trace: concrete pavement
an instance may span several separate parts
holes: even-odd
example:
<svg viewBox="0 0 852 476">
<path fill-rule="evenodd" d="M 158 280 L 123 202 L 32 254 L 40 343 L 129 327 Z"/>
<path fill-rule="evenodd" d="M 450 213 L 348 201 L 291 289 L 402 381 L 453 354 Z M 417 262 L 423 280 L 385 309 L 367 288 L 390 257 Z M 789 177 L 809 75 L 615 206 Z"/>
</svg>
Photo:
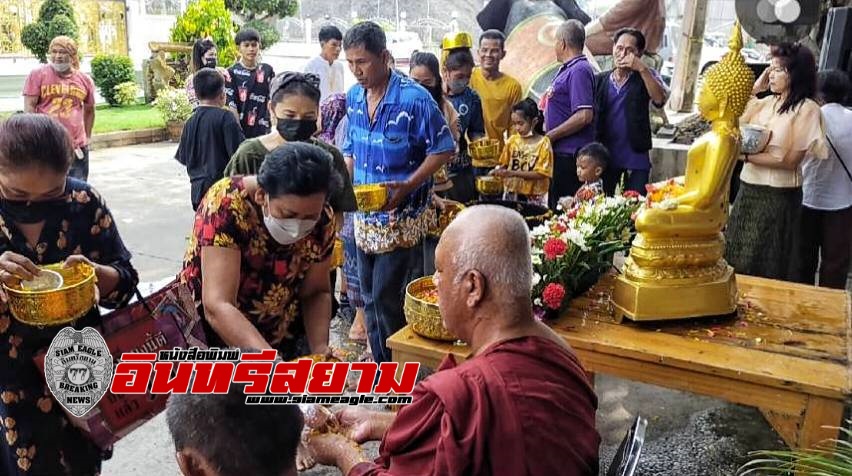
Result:
<svg viewBox="0 0 852 476">
<path fill-rule="evenodd" d="M 728 404 L 712 399 L 598 375 L 595 387 L 599 398 L 598 426 L 603 438 L 601 466 L 605 469 L 634 416 L 638 414 L 648 418 L 649 424 L 645 450 L 637 475 L 697 475 L 718 476 L 732 474 L 749 450 L 778 447 L 778 438 L 756 410 Z M 155 281 L 175 275 L 179 271 L 186 238 L 191 231 L 193 215 L 189 200 L 189 182 L 183 167 L 173 159 L 176 144 L 161 143 L 93 151 L 90 182 L 106 198 L 126 245 L 134 254 L 133 262 L 143 281 Z M 125 476 L 178 475 L 174 452 L 162 414 L 136 430 L 116 445 L 113 458 L 104 463 L 103 474 Z M 303 474 L 314 476 L 340 474 L 336 469 L 317 468 Z M 370 445 L 370 453 L 375 454 L 377 445 Z"/>
</svg>

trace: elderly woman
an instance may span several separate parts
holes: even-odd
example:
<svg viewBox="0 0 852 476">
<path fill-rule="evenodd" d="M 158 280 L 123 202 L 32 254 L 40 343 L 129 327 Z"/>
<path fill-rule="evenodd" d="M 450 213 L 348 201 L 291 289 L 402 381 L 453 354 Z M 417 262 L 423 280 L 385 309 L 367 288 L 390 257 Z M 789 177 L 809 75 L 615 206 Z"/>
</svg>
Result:
<svg viewBox="0 0 852 476">
<path fill-rule="evenodd" d="M 740 156 L 744 164 L 740 177 L 741 185 L 733 205 L 726 233 L 726 259 L 738 273 L 783 280 L 794 280 L 798 271 L 796 255 L 802 199 L 802 162 L 807 154 L 820 159 L 827 155 L 819 105 L 813 100 L 816 90 L 816 65 L 814 56 L 807 48 L 798 44 L 783 44 L 774 48 L 770 67 L 756 82 L 753 93 L 757 94 L 769 89 L 773 94 L 761 99 L 752 99 L 740 120 L 741 124 L 761 125 L 771 131 L 769 142 L 761 153 Z"/>
<path fill-rule="evenodd" d="M 329 322 L 331 317 L 330 258 L 334 241 L 334 216 L 327 199 L 340 187 L 340 177 L 334 170 L 330 154 L 316 146 L 302 143 L 287 143 L 268 153 L 256 176 L 239 176 L 223 179 L 211 187 L 199 207 L 180 278 L 190 286 L 207 325 L 208 342 L 213 345 L 263 349 L 277 348 L 285 360 L 308 353 L 328 353 Z"/>
<path fill-rule="evenodd" d="M 101 306 L 111 308 L 122 306 L 129 300 L 138 281 L 137 273 L 130 263 L 130 254 L 123 244 L 113 219 L 102 197 L 84 181 L 65 177 L 74 158 L 73 141 L 61 123 L 45 115 L 18 114 L 0 124 L 0 281 L 7 286 L 14 286 L 39 274 L 38 266 L 57 263 L 73 264 L 83 262 L 95 267 Z M 18 322 L 8 311 L 5 294 L 0 309 L 0 424 L 0 475 L 39 474 L 62 475 L 96 474 L 105 455 L 71 425 L 43 382 L 43 375 L 33 362 L 33 356 L 50 345 L 53 338 L 66 325 L 38 327 Z M 83 317 L 70 325 L 78 329 L 102 323 L 96 305 Z"/>
</svg>

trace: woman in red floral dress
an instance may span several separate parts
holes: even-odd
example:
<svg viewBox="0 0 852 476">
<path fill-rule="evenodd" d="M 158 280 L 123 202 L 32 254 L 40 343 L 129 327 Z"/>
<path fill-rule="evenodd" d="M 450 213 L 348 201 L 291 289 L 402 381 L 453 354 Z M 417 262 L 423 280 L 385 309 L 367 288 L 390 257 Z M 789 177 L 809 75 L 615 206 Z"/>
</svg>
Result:
<svg viewBox="0 0 852 476">
<path fill-rule="evenodd" d="M 286 360 L 308 353 L 327 353 L 331 304 L 331 291 L 329 283 L 330 257 L 334 241 L 334 215 L 327 202 L 328 197 L 339 185 L 341 179 L 334 171 L 330 155 L 316 146 L 295 142 L 285 144 L 268 154 L 257 176 L 241 176 L 226 178 L 213 185 L 200 204 L 180 276 L 193 290 L 199 310 L 204 318 L 210 345 L 263 349 L 276 348 Z"/>
</svg>

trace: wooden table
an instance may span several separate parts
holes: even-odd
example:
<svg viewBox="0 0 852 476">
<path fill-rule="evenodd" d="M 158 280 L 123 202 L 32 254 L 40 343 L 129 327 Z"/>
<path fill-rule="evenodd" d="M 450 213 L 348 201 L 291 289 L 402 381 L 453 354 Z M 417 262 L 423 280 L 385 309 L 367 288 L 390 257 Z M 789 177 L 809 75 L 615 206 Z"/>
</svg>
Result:
<svg viewBox="0 0 852 476">
<path fill-rule="evenodd" d="M 652 323 L 615 323 L 609 298 L 614 276 L 607 275 L 585 295 L 574 300 L 564 316 L 550 323 L 551 327 L 573 347 L 587 370 L 673 389 L 711 396 L 731 402 L 757 407 L 790 447 L 809 448 L 823 439 L 837 437 L 837 432 L 822 426 L 840 426 L 844 404 L 852 393 L 852 372 L 850 368 L 852 321 L 849 296 L 847 292 L 739 275 L 740 306 L 736 317 Z M 396 362 L 415 361 L 433 369 L 450 352 L 461 362 L 471 353 L 467 346 L 435 341 L 419 337 L 407 327 L 388 338 Z"/>
</svg>

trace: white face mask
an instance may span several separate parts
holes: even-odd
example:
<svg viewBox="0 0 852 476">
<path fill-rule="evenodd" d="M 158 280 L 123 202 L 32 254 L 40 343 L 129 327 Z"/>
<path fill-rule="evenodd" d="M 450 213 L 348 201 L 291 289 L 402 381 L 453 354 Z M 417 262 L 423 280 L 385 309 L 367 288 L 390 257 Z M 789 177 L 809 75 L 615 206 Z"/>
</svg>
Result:
<svg viewBox="0 0 852 476">
<path fill-rule="evenodd" d="M 316 226 L 317 220 L 299 219 L 292 218 L 286 219 L 275 218 L 270 215 L 264 214 L 264 223 L 270 234 L 277 243 L 284 245 L 289 245 L 295 243 L 308 235 Z"/>
<path fill-rule="evenodd" d="M 63 73 L 69 71 L 71 67 L 71 63 L 51 63 L 52 68 L 58 73 Z"/>
</svg>

